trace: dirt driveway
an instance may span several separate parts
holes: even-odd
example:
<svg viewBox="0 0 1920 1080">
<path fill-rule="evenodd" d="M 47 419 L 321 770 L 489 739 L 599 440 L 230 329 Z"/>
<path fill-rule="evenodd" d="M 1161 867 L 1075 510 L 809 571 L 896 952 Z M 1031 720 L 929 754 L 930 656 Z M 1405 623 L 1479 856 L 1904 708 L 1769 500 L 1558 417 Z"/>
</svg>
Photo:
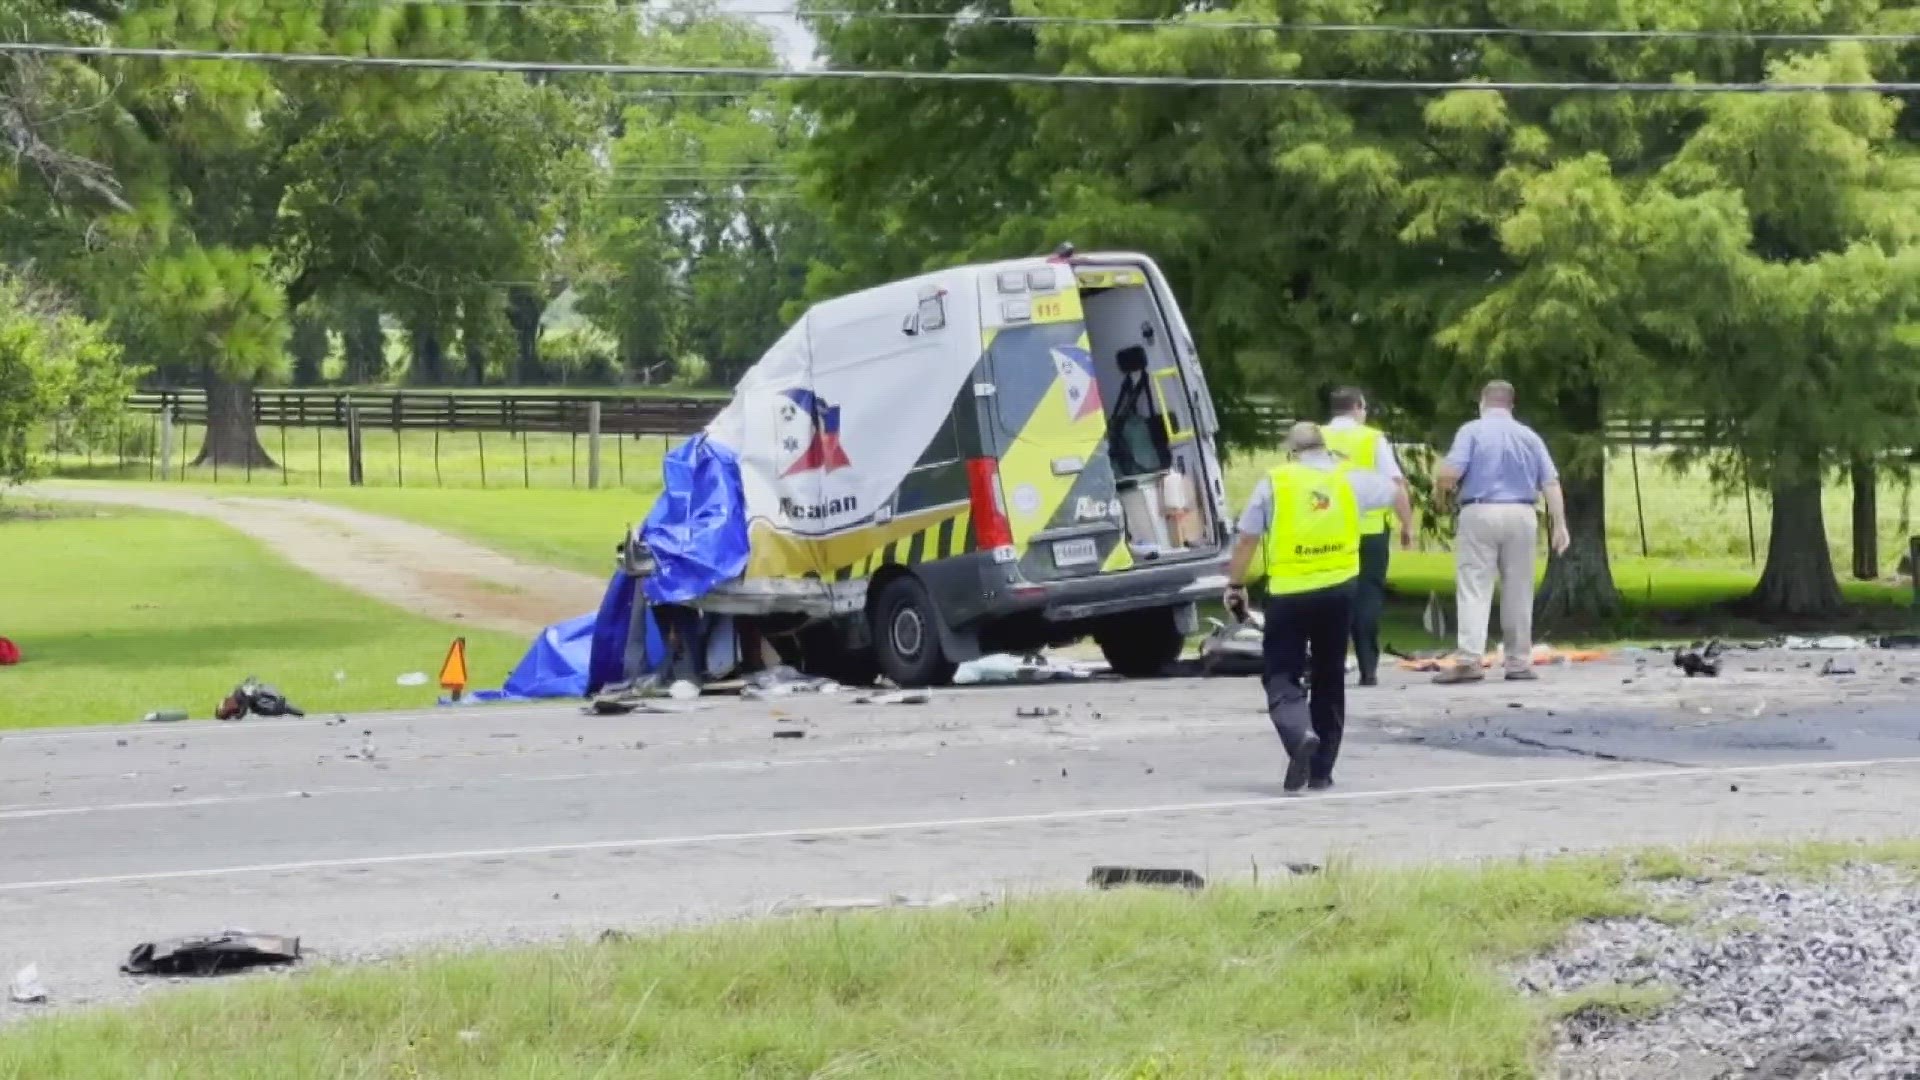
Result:
<svg viewBox="0 0 1920 1080">
<path fill-rule="evenodd" d="M 218 521 L 262 542 L 285 560 L 325 579 L 431 618 L 520 634 L 533 634 L 550 624 L 597 609 L 605 583 L 576 572 L 529 564 L 427 527 L 358 511 L 294 499 L 216 496 L 148 488 L 72 487 L 49 484 L 23 487 L 18 494 L 29 499 L 111 505 L 188 514 Z"/>
</svg>

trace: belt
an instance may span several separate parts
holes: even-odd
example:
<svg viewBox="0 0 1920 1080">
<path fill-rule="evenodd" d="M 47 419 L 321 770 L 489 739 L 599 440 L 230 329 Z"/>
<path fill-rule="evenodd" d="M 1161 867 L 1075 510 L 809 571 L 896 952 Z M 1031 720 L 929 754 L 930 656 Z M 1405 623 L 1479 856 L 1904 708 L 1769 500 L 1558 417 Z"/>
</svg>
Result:
<svg viewBox="0 0 1920 1080">
<path fill-rule="evenodd" d="M 1471 499 L 1462 501 L 1461 506 L 1486 505 L 1508 505 L 1531 506 L 1535 505 L 1535 500 L 1493 499 Z"/>
</svg>

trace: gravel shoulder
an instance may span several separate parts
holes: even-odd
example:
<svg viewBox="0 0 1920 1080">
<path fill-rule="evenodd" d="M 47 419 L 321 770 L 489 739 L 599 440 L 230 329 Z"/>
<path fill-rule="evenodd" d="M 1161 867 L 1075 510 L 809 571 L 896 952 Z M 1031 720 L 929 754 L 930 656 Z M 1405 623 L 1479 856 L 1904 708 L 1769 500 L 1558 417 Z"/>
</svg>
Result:
<svg viewBox="0 0 1920 1080">
<path fill-rule="evenodd" d="M 17 489 L 23 498 L 117 506 L 186 514 L 217 521 L 262 542 L 282 558 L 325 579 L 431 618 L 520 634 L 533 634 L 550 624 L 597 609 L 605 583 L 582 573 L 525 563 L 473 543 L 424 526 L 354 510 L 296 499 L 214 496 L 152 488 L 36 484 Z"/>
<path fill-rule="evenodd" d="M 1904 1080 L 1920 1075 L 1920 934 L 1920 883 L 1910 868 L 1862 864 L 1819 875 L 1786 875 L 1778 866 L 1645 884 L 1653 909 L 1678 913 L 1675 919 L 1636 918 L 1587 924 L 1560 950 L 1521 969 L 1516 981 L 1525 990 L 1588 1002 L 1556 1024 L 1555 1074 L 1563 1080 Z"/>
</svg>

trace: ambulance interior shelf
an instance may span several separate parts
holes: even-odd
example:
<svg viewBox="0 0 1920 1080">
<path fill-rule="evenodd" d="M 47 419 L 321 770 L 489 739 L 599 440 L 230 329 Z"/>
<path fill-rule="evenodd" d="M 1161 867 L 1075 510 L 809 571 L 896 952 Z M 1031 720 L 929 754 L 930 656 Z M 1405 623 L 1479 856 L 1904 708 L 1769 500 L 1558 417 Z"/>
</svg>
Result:
<svg viewBox="0 0 1920 1080">
<path fill-rule="evenodd" d="M 1184 383 L 1144 277 L 1135 271 L 1081 271 L 1081 292 L 1092 355 L 1103 401 L 1112 402 L 1108 442 L 1130 548 L 1137 558 L 1149 560 L 1202 547 L 1213 531 L 1197 494 L 1203 467 Z"/>
</svg>

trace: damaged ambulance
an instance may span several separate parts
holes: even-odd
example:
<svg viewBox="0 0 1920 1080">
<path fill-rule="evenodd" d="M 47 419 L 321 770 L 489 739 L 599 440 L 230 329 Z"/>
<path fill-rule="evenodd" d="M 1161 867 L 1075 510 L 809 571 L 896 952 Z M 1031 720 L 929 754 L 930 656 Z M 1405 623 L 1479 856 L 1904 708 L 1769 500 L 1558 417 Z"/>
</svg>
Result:
<svg viewBox="0 0 1920 1080">
<path fill-rule="evenodd" d="M 747 374 L 693 448 L 726 465 L 727 499 L 689 497 L 690 470 L 670 460 L 663 502 L 724 509 L 656 509 L 655 518 L 704 514 L 698 531 L 731 533 L 732 562 L 695 596 L 672 599 L 767 641 L 787 662 L 806 672 L 858 685 L 883 674 L 902 687 L 941 684 L 964 662 L 987 653 L 1022 653 L 1092 637 L 1119 675 L 1152 676 L 1177 658 L 1196 623 L 1194 601 L 1220 592 L 1230 527 L 1215 439 L 1217 420 L 1189 331 L 1160 268 L 1141 254 L 1075 254 L 1065 246 L 1052 257 L 956 267 L 814 305 Z M 691 533 L 685 523 L 655 529 L 641 560 L 653 568 Z"/>
</svg>

